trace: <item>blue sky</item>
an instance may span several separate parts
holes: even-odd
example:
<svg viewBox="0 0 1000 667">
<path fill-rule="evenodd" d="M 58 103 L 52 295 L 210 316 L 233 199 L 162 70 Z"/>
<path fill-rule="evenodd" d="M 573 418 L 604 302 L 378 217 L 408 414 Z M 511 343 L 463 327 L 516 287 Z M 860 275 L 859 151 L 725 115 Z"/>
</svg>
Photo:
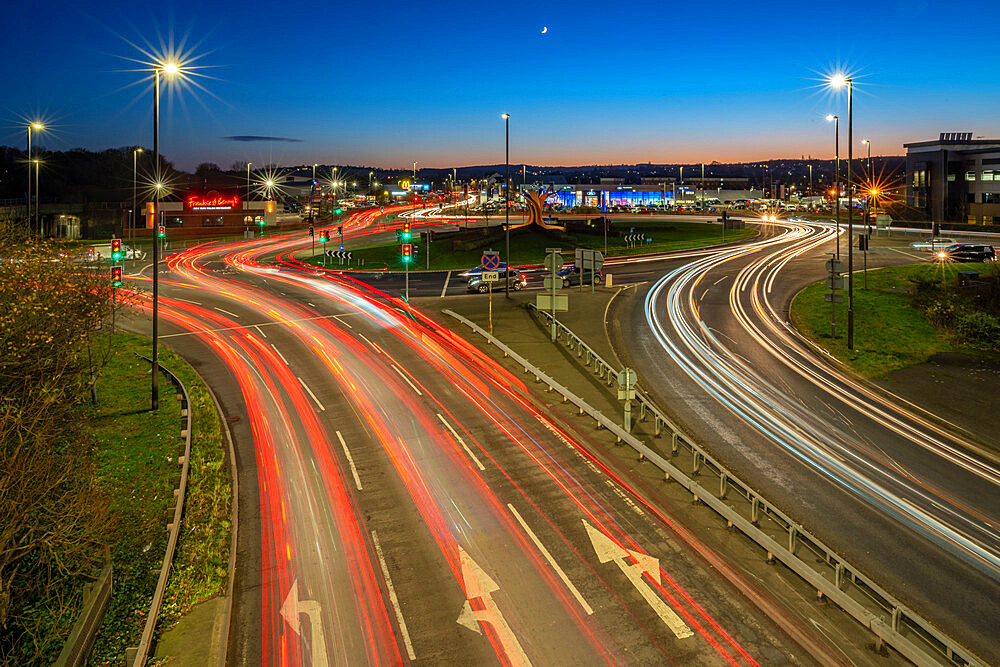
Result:
<svg viewBox="0 0 1000 667">
<path fill-rule="evenodd" d="M 195 83 L 165 92 L 161 109 L 161 150 L 184 169 L 202 162 L 350 163 L 383 166 L 448 166 L 503 162 L 503 111 L 511 113 L 511 162 L 549 165 L 636 162 L 699 162 L 832 155 L 832 131 L 825 114 L 840 113 L 846 155 L 846 94 L 832 95 L 818 80 L 839 65 L 857 76 L 854 105 L 856 153 L 870 137 L 876 154 L 901 154 L 903 142 L 935 138 L 940 131 L 966 131 L 1000 137 L 1000 66 L 996 47 L 1000 5 L 975 2 L 949 3 L 927 0 L 825 3 L 515 3 L 306 3 L 298 4 L 167 2 L 158 7 L 113 0 L 37 5 L 4 3 L 0 16 L 7 40 L 0 78 L 0 144 L 23 146 L 23 119 L 41 115 L 53 130 L 38 138 L 49 149 L 151 144 L 151 86 L 135 60 L 166 45 L 184 45 L 196 58 Z M 239 134 L 299 140 L 236 142 L 225 138 Z"/>
</svg>

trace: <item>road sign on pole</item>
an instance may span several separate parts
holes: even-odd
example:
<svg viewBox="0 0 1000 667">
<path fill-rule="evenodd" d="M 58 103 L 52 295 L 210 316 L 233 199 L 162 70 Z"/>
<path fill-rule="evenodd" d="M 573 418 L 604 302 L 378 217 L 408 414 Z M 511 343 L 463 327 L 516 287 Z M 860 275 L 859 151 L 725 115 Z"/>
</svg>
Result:
<svg viewBox="0 0 1000 667">
<path fill-rule="evenodd" d="M 498 251 L 488 250 L 483 252 L 481 259 L 481 263 L 483 270 L 495 270 L 499 269 L 500 263 L 500 257 Z"/>
</svg>

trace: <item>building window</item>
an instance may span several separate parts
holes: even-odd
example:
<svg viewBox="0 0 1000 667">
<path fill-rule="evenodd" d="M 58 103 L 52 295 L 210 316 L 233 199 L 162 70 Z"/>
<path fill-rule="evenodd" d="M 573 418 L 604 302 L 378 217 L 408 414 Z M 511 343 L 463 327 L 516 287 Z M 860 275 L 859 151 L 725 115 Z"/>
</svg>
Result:
<svg viewBox="0 0 1000 667">
<path fill-rule="evenodd" d="M 976 215 L 968 215 L 967 218 L 967 224 L 974 225 L 978 224 L 978 220 Z"/>
<path fill-rule="evenodd" d="M 202 227 L 220 227 L 224 225 L 224 216 L 204 216 L 202 219 Z"/>
<path fill-rule="evenodd" d="M 970 203 L 976 203 L 976 193 L 972 192 L 968 192 L 970 193 L 967 193 L 967 202 Z"/>
<path fill-rule="evenodd" d="M 948 182 L 955 182 L 956 180 L 956 174 L 948 174 L 947 179 Z"/>
<path fill-rule="evenodd" d="M 981 180 L 985 181 L 989 181 L 1000 180 L 1000 171 L 992 170 L 984 170 L 981 174 Z"/>
<path fill-rule="evenodd" d="M 1000 204 L 1000 193 L 983 193 L 982 198 L 982 203 L 987 204 Z"/>
<path fill-rule="evenodd" d="M 164 219 L 164 225 L 167 227 L 183 227 L 183 217 L 177 216 L 166 216 Z"/>
<path fill-rule="evenodd" d="M 976 181 L 976 173 L 973 171 L 966 171 L 965 180 L 968 181 Z"/>
</svg>

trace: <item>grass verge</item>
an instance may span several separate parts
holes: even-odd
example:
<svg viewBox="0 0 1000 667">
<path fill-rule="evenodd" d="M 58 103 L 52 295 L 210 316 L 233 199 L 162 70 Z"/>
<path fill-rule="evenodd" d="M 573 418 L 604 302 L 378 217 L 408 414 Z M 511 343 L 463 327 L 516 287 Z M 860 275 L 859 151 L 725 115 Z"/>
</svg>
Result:
<svg viewBox="0 0 1000 667">
<path fill-rule="evenodd" d="M 791 305 L 791 320 L 801 333 L 821 346 L 842 362 L 864 377 L 875 377 L 925 361 L 935 354 L 959 349 L 948 334 L 932 325 L 923 313 L 912 305 L 913 281 L 943 276 L 946 281 L 954 281 L 959 271 L 975 271 L 986 273 L 990 268 L 981 264 L 933 264 L 929 263 L 881 268 L 868 271 L 868 288 L 864 289 L 862 272 L 854 274 L 855 350 L 847 349 L 847 295 L 844 289 L 844 302 L 836 305 L 837 338 L 831 337 L 831 317 L 832 305 L 823 299 L 829 290 L 823 282 L 814 283 L 797 294 Z"/>
<path fill-rule="evenodd" d="M 149 355 L 149 340 L 122 332 L 108 337 L 112 352 L 98 380 L 98 404 L 85 406 L 88 436 L 96 443 L 99 482 L 109 493 L 116 521 L 112 536 L 111 555 L 114 567 L 113 595 L 96 640 L 90 664 L 118 664 L 127 647 L 137 645 L 150 606 L 166 544 L 167 513 L 180 472 L 178 457 L 182 452 L 180 405 L 169 383 L 160 380 L 161 407 L 155 414 L 149 411 L 150 365 L 135 354 Z M 189 391 L 193 412 L 192 457 L 183 525 L 159 627 L 163 627 L 197 601 L 225 591 L 229 553 L 229 477 L 215 405 L 193 370 L 171 351 L 163 349 L 160 363 L 180 377 Z"/>
<path fill-rule="evenodd" d="M 627 247 L 622 239 L 609 236 L 606 256 L 610 257 L 672 251 L 714 245 L 723 243 L 721 225 L 678 221 L 640 221 L 623 221 L 616 226 L 620 231 L 634 226 L 636 233 L 644 233 L 654 241 L 631 248 Z M 539 264 L 543 261 L 546 247 L 561 247 L 570 254 L 575 247 L 604 250 L 604 235 L 562 233 L 552 234 L 537 231 L 521 232 L 515 230 L 511 234 L 510 245 L 511 263 L 516 266 Z M 413 243 L 415 256 L 410 269 L 462 270 L 479 265 L 483 250 L 490 248 L 503 252 L 504 236 L 500 231 L 480 248 L 472 250 L 452 250 L 446 242 L 431 242 L 429 268 L 426 260 L 427 244 L 420 240 L 419 230 L 415 230 Z M 363 259 L 365 269 L 403 270 L 399 243 L 392 242 L 351 249 L 353 266 Z M 738 230 L 725 230 L 725 243 L 740 240 L 754 236 L 757 230 L 747 228 Z M 317 246 L 316 256 L 306 262 L 323 266 L 322 250 Z M 327 266 L 339 266 L 339 260 L 327 258 Z M 339 249 L 339 244 L 332 242 L 327 245 L 327 249 Z M 308 250 L 300 258 L 308 258 Z M 669 230 L 659 229 L 669 225 Z"/>
</svg>

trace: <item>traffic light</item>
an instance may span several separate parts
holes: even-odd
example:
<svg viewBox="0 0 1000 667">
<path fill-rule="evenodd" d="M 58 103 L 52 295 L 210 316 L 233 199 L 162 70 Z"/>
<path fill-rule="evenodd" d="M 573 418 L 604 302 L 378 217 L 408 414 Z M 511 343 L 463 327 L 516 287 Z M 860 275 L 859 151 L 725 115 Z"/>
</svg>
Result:
<svg viewBox="0 0 1000 667">
<path fill-rule="evenodd" d="M 328 242 L 328 232 L 325 230 L 321 230 L 320 233 L 319 237 L 319 241 L 322 245 Z"/>
<path fill-rule="evenodd" d="M 111 267 L 111 283 L 112 287 L 117 288 L 122 285 L 122 275 L 123 277 L 122 267 L 118 266 Z"/>
<path fill-rule="evenodd" d="M 344 229 L 342 225 L 339 225 L 337 229 L 338 234 L 343 235 L 343 229 Z"/>
<path fill-rule="evenodd" d="M 309 228 L 309 234 L 310 236 L 314 236 L 314 228 L 315 227 L 311 226 Z"/>
<path fill-rule="evenodd" d="M 412 252 L 413 248 L 411 243 L 406 243 L 402 245 L 402 259 L 404 263 L 410 262 L 412 258 Z"/>
<path fill-rule="evenodd" d="M 340 216 L 342 212 L 342 209 L 338 207 L 334 211 L 335 215 Z"/>
<path fill-rule="evenodd" d="M 116 262 L 121 260 L 123 257 L 123 255 L 121 239 L 113 238 L 111 241 L 111 256 L 112 260 Z"/>
<path fill-rule="evenodd" d="M 409 241 L 411 238 L 410 225 L 408 220 L 403 222 L 402 239 L 405 241 Z"/>
<path fill-rule="evenodd" d="M 161 225 L 158 226 L 157 236 L 160 238 L 164 238 L 166 237 L 165 226 Z"/>
</svg>

